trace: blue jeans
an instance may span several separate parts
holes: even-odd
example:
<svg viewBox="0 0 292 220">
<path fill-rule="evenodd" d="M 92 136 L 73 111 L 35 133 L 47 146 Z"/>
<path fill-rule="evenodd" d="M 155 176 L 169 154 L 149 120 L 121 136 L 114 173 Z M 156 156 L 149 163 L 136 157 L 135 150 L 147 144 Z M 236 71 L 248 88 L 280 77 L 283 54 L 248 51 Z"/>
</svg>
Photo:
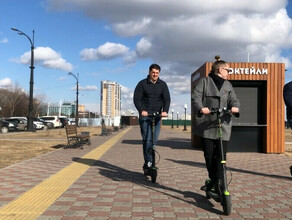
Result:
<svg viewBox="0 0 292 220">
<path fill-rule="evenodd" d="M 149 161 L 152 165 L 153 161 L 152 152 L 152 145 L 153 145 L 155 149 L 155 146 L 157 142 L 160 131 L 161 123 L 161 119 L 160 117 L 155 119 L 155 127 L 154 136 L 154 140 L 152 143 L 152 118 L 147 116 L 140 116 L 139 119 L 141 133 L 142 139 L 143 148 L 144 164 L 147 164 Z"/>
</svg>

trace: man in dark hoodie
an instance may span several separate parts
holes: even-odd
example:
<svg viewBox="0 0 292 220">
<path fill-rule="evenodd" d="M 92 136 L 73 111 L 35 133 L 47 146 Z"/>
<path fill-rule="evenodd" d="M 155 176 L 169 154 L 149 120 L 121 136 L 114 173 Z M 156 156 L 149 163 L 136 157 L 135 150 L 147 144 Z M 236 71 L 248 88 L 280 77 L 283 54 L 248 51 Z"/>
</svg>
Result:
<svg viewBox="0 0 292 220">
<path fill-rule="evenodd" d="M 152 148 L 151 117 L 149 117 L 149 114 L 160 113 L 162 117 L 167 117 L 169 109 L 170 103 L 170 96 L 167 84 L 159 78 L 159 74 L 161 69 L 158 64 L 152 64 L 149 68 L 149 75 L 144 79 L 139 82 L 136 87 L 134 93 L 134 103 L 139 113 L 139 119 L 141 134 L 142 136 L 144 161 L 143 170 L 150 168 L 153 162 L 153 160 L 151 152 Z M 155 135 L 153 142 L 155 146 L 160 132 L 161 121 L 161 117 L 156 118 L 155 125 Z"/>
<path fill-rule="evenodd" d="M 217 135 L 217 114 L 211 115 L 211 109 L 214 108 L 220 109 L 227 108 L 233 114 L 239 114 L 239 108 L 240 104 L 232 85 L 227 79 L 229 74 L 230 69 L 228 63 L 220 59 L 220 56 L 215 56 L 216 61 L 213 63 L 211 71 L 208 77 L 202 78 L 196 85 L 192 96 L 194 112 L 195 112 L 194 123 L 194 133 L 202 138 L 203 144 L 202 148 L 203 148 L 206 165 L 210 180 L 205 181 L 207 184 L 200 189 L 209 191 L 213 189 L 215 185 L 218 186 L 219 181 L 222 181 L 223 176 L 221 162 L 220 142 Z M 225 157 L 224 160 L 226 160 L 227 142 L 230 140 L 232 124 L 231 115 L 225 115 L 220 115 L 222 123 L 222 131 L 223 149 Z"/>
</svg>

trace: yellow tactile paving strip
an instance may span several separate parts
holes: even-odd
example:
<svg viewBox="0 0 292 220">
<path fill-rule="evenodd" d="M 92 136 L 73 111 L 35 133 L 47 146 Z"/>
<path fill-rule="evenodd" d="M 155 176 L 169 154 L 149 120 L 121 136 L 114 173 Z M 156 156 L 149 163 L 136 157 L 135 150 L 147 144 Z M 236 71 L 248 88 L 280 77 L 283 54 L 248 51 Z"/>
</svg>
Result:
<svg viewBox="0 0 292 220">
<path fill-rule="evenodd" d="M 25 193 L 18 198 L 8 204 L 0 209 L 0 219 L 11 220 L 9 219 L 17 220 L 15 219 L 26 220 L 24 219 L 31 220 L 36 219 L 40 215 L 64 192 L 85 172 L 87 171 L 94 162 L 94 160 L 97 160 L 108 150 L 125 134 L 132 128 L 130 127 L 122 131 L 104 143 L 87 154 L 82 157 L 85 158 L 89 158 L 93 159 L 91 164 L 85 164 L 74 162 L 57 173 Z"/>
</svg>

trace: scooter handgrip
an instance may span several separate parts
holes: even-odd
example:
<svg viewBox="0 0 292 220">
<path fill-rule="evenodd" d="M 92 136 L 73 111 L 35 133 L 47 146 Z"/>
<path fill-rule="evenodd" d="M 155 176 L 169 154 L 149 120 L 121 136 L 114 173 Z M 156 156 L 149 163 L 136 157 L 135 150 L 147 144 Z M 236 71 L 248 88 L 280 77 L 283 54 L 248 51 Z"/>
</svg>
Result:
<svg viewBox="0 0 292 220">
<path fill-rule="evenodd" d="M 238 113 L 240 112 L 236 113 L 233 115 L 237 118 L 241 117 L 240 116 L 240 113 Z"/>
</svg>

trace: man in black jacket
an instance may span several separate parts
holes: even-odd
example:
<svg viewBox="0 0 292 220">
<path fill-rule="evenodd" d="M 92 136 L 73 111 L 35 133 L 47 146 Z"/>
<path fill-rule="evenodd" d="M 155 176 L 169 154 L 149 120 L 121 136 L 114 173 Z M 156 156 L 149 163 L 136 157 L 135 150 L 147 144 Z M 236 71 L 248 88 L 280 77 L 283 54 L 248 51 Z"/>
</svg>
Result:
<svg viewBox="0 0 292 220">
<path fill-rule="evenodd" d="M 291 130 L 292 128 L 292 81 L 288 82 L 290 83 L 285 84 L 283 91 L 283 96 L 286 107 L 286 112 L 288 127 L 290 127 Z M 292 176 L 292 166 L 290 166 L 290 172 Z"/>
<path fill-rule="evenodd" d="M 286 108 L 286 112 L 288 127 L 290 127 L 291 130 L 292 128 L 292 81 L 288 82 L 290 83 L 285 84 L 283 91 L 284 103 L 285 101 Z"/>
<path fill-rule="evenodd" d="M 144 170 L 152 166 L 153 160 L 151 152 L 152 147 L 151 118 L 147 115 L 155 113 L 160 113 L 162 117 L 167 117 L 169 109 L 170 103 L 170 96 L 167 84 L 159 78 L 159 74 L 161 69 L 158 64 L 152 64 L 149 68 L 149 75 L 144 79 L 139 82 L 136 87 L 134 93 L 134 103 L 139 113 L 139 120 L 142 139 L 143 145 L 143 149 L 144 163 L 143 168 Z M 157 141 L 160 131 L 161 119 L 160 117 L 155 120 L 155 131 L 153 143 L 155 145 Z"/>
</svg>

